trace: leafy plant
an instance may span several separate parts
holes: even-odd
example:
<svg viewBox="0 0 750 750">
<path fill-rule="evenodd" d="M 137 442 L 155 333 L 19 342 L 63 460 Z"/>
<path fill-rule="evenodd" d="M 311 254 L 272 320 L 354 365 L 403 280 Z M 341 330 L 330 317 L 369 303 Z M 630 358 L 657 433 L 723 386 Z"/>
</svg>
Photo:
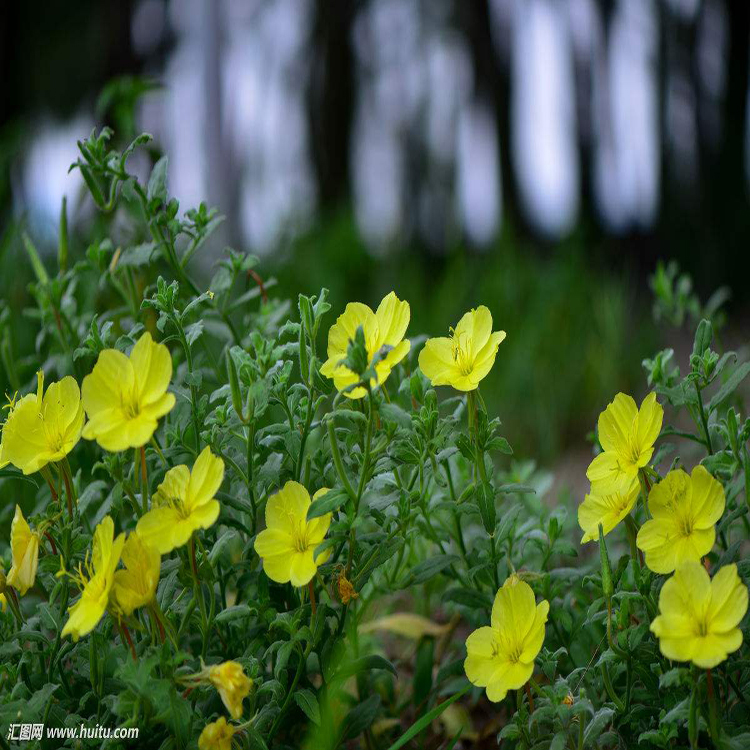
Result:
<svg viewBox="0 0 750 750">
<path fill-rule="evenodd" d="M 586 534 L 599 545 L 599 555 L 582 555 L 569 495 L 547 504 L 550 477 L 514 455 L 498 417 L 487 413 L 480 382 L 503 351 L 486 307 L 467 313 L 449 338 L 408 338 L 409 305 L 389 294 L 376 312 L 355 304 L 333 323 L 328 290 L 290 302 L 273 297 L 273 280 L 260 277 L 256 258 L 228 248 L 206 290 L 190 274 L 194 259 L 222 218 L 205 204 L 183 213 L 167 189 L 167 158 L 158 158 L 145 185 L 127 168 L 130 155 L 151 140 L 145 133 L 119 152 L 107 128 L 79 143 L 78 168 L 99 210 L 117 217 L 77 260 L 69 242 L 63 205 L 57 269 L 51 273 L 28 236 L 22 238 L 34 273 L 34 307 L 23 312 L 37 324 L 35 359 L 16 361 L 8 318 L 22 313 L 3 304 L 0 350 L 7 377 L 25 396 L 11 398 L 3 433 L 0 474 L 5 497 L 32 485 L 34 498 L 17 511 L 0 585 L 7 608 L 0 618 L 0 725 L 42 721 L 47 727 L 138 727 L 141 741 L 155 747 L 366 748 L 493 746 L 528 748 L 747 747 L 750 734 L 747 634 L 711 669 L 669 659 L 660 591 L 670 576 L 650 570 L 641 552 L 644 527 L 668 472 L 701 464 L 724 498 L 714 543 L 702 557 L 713 573 L 737 563 L 736 603 L 746 602 L 750 419 L 740 417 L 738 391 L 750 369 L 731 352 L 713 351 L 716 304 L 701 308 L 684 281 L 662 267 L 653 281 L 660 303 L 677 323 L 689 312 L 699 317 L 689 370 L 683 378 L 668 349 L 645 362 L 654 418 L 629 461 L 629 487 L 592 485 L 591 497 L 627 496 L 632 502 Z M 66 400 L 49 384 L 65 380 L 89 421 L 67 422 Z M 627 442 L 599 432 L 596 451 L 615 453 Z M 662 429 L 659 403 L 671 406 Z M 106 435 L 118 424 L 116 448 Z"/>
</svg>

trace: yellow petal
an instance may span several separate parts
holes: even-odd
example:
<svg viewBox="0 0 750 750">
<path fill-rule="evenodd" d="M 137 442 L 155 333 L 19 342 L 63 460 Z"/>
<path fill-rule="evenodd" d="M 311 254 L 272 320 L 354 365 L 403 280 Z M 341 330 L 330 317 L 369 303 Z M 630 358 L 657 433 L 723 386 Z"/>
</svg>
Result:
<svg viewBox="0 0 750 750">
<path fill-rule="evenodd" d="M 740 579 L 737 573 L 737 567 L 734 563 L 722 567 L 711 580 L 711 600 L 708 610 L 709 629 L 713 632 L 725 632 L 737 627 L 744 617 L 748 607 L 748 589 Z"/>
<path fill-rule="evenodd" d="M 275 528 L 291 533 L 296 529 L 299 523 L 305 521 L 311 501 L 309 494 L 302 484 L 289 480 L 279 492 L 269 498 L 266 507 L 266 527 Z"/>
<path fill-rule="evenodd" d="M 515 643 L 521 643 L 533 625 L 536 613 L 536 604 L 533 590 L 526 582 L 519 580 L 514 582 L 509 579 L 510 583 L 506 583 L 497 593 L 493 605 L 491 617 L 492 627 L 498 630 L 504 635 L 512 637 Z"/>
<path fill-rule="evenodd" d="M 438 337 L 427 340 L 419 355 L 418 361 L 421 371 L 431 382 L 433 386 L 444 385 L 450 385 L 453 381 L 461 376 L 460 369 L 456 366 L 453 356 L 453 347 L 450 339 L 445 337 Z"/>
<path fill-rule="evenodd" d="M 101 352 L 91 373 L 83 378 L 81 391 L 85 411 L 90 419 L 99 412 L 122 406 L 122 394 L 130 394 L 134 388 L 135 377 L 131 361 L 121 352 L 114 349 L 106 349 Z"/>
<path fill-rule="evenodd" d="M 37 533 L 32 532 L 18 505 L 16 505 L 14 517 L 11 526 L 10 540 L 11 544 L 12 566 L 7 576 L 6 583 L 16 589 L 22 597 L 34 585 L 38 564 L 39 537 Z"/>
<path fill-rule="evenodd" d="M 346 356 L 349 343 L 355 336 L 357 328 L 361 325 L 366 330 L 376 324 L 375 314 L 367 305 L 356 302 L 350 302 L 329 331 L 328 344 L 328 357 L 336 359 L 336 362 Z"/>
<path fill-rule="evenodd" d="M 688 507 L 692 490 L 690 477 L 681 468 L 669 472 L 663 480 L 653 486 L 649 492 L 648 503 L 649 510 L 652 516 L 657 519 L 674 519 L 674 507 Z"/>
<path fill-rule="evenodd" d="M 691 492 L 692 512 L 696 528 L 707 529 L 714 526 L 722 516 L 725 508 L 725 494 L 722 486 L 703 466 L 697 465 L 691 473 Z"/>
<path fill-rule="evenodd" d="M 528 663 L 533 662 L 541 649 L 545 638 L 545 624 L 547 621 L 549 609 L 549 602 L 544 600 L 537 605 L 533 623 L 523 642 L 523 648 L 519 657 L 520 661 Z"/>
<path fill-rule="evenodd" d="M 314 576 L 318 569 L 313 556 L 314 550 L 310 548 L 303 552 L 297 552 L 291 557 L 290 581 L 293 586 L 300 587 L 306 585 Z"/>
<path fill-rule="evenodd" d="M 284 555 L 290 555 L 296 552 L 294 545 L 292 536 L 285 531 L 275 528 L 267 528 L 259 533 L 256 538 L 254 544 L 254 548 L 259 557 L 263 558 Z"/>
<path fill-rule="evenodd" d="M 285 554 L 281 555 L 273 556 L 263 558 L 263 567 L 267 577 L 276 582 L 284 584 L 289 582 L 291 577 L 291 569 L 293 556 L 290 554 Z"/>
<path fill-rule="evenodd" d="M 638 413 L 636 433 L 637 444 L 642 452 L 656 441 L 661 430 L 663 419 L 663 408 L 656 400 L 656 394 L 653 392 L 646 396 L 642 403 Z"/>
<path fill-rule="evenodd" d="M 224 464 L 222 459 L 212 454 L 207 445 L 197 459 L 191 472 L 187 492 L 187 508 L 192 509 L 211 501 L 219 489 L 223 480 L 224 472 Z"/>
<path fill-rule="evenodd" d="M 168 506 L 154 507 L 141 517 L 136 526 L 136 533 L 145 543 L 154 548 L 161 554 L 167 554 L 177 547 L 186 544 L 192 533 L 192 527 L 184 524 L 180 515 L 174 507 Z"/>
<path fill-rule="evenodd" d="M 729 654 L 739 649 L 742 644 L 743 637 L 740 629 L 736 628 L 726 633 L 710 633 L 703 637 L 697 639 L 692 660 L 698 667 L 705 669 L 711 669 L 725 660 Z"/>
<path fill-rule="evenodd" d="M 146 331 L 141 336 L 131 352 L 130 357 L 135 376 L 135 387 L 139 402 L 143 406 L 157 401 L 165 394 L 172 376 L 172 360 L 168 348 L 163 344 L 154 343 L 150 334 Z"/>
<path fill-rule="evenodd" d="M 375 313 L 379 332 L 379 346 L 386 345 L 394 347 L 401 342 L 406 332 L 410 319 L 410 307 L 408 302 L 399 300 L 394 291 L 390 293 L 383 298 Z"/>
<path fill-rule="evenodd" d="M 619 392 L 614 399 L 600 415 L 598 422 L 598 430 L 599 440 L 604 451 L 611 451 L 624 454 L 630 452 L 630 437 L 633 433 L 638 414 L 638 410 L 635 402 L 630 396 Z"/>
<path fill-rule="evenodd" d="M 455 328 L 455 336 L 466 350 L 470 360 L 472 362 L 488 341 L 492 331 L 492 317 L 488 308 L 481 304 L 479 307 L 464 314 Z"/>
</svg>

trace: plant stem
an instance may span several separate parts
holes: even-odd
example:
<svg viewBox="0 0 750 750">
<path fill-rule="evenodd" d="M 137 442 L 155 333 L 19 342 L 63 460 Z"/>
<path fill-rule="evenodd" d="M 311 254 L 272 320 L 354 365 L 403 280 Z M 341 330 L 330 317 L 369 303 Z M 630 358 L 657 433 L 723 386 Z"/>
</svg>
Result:
<svg viewBox="0 0 750 750">
<path fill-rule="evenodd" d="M 142 495 L 142 507 L 144 516 L 148 512 L 149 504 L 149 492 L 148 477 L 145 453 L 145 447 L 141 445 L 140 450 L 141 485 Z"/>
<path fill-rule="evenodd" d="M 316 615 L 317 607 L 316 602 L 313 579 L 311 579 L 308 584 L 308 589 L 311 606 L 311 613 L 314 617 Z"/>
<path fill-rule="evenodd" d="M 706 441 L 706 445 L 709 455 L 713 454 L 712 444 L 708 426 L 707 418 L 704 409 L 701 389 L 696 382 L 695 387 L 697 395 L 700 417 Z"/>
<path fill-rule="evenodd" d="M 67 457 L 65 457 L 60 463 L 62 476 L 65 484 L 67 501 L 67 506 L 70 519 L 73 520 L 73 505 L 74 491 L 73 489 L 71 472 Z"/>
<path fill-rule="evenodd" d="M 707 681 L 707 686 L 709 709 L 709 728 L 712 741 L 716 747 L 719 747 L 719 738 L 718 715 L 716 699 L 714 688 L 712 673 L 711 669 L 706 669 Z"/>
</svg>

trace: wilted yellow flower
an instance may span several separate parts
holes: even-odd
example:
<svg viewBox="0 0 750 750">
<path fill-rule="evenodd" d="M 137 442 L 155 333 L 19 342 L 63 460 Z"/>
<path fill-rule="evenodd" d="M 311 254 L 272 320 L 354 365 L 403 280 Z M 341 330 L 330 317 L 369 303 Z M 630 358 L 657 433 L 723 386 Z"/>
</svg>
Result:
<svg viewBox="0 0 750 750">
<path fill-rule="evenodd" d="M 709 669 L 724 661 L 729 654 L 740 648 L 743 638 L 742 632 L 738 627 L 748 608 L 748 589 L 738 577 L 736 564 L 723 566 L 711 580 L 705 568 L 697 561 L 686 561 L 679 565 L 673 576 L 664 583 L 659 596 L 659 614 L 650 625 L 651 630 L 659 639 L 660 651 L 669 659 L 680 661 L 691 661 L 700 668 Z"/>
<path fill-rule="evenodd" d="M 433 386 L 450 385 L 461 391 L 471 391 L 476 389 L 481 381 L 489 372 L 493 366 L 499 345 L 506 337 L 505 331 L 492 332 L 492 317 L 488 308 L 483 305 L 464 314 L 455 329 L 451 329 L 451 337 L 439 337 L 428 339 L 419 356 L 419 366 L 423 373 L 431 382 Z"/>
<path fill-rule="evenodd" d="M 82 385 L 83 404 L 89 419 L 82 433 L 85 439 L 95 439 L 101 447 L 108 451 L 114 452 L 142 446 L 149 441 L 158 425 L 158 419 L 168 413 L 175 405 L 175 396 L 166 392 L 172 375 L 172 360 L 166 345 L 154 343 L 149 332 L 144 332 L 133 348 L 129 358 L 117 349 L 102 350 L 91 373 L 84 378 Z"/>
<path fill-rule="evenodd" d="M 338 591 L 340 599 L 343 604 L 348 604 L 353 599 L 359 598 L 359 595 L 354 588 L 353 584 L 347 579 L 343 571 L 342 571 L 338 578 Z"/>
<path fill-rule="evenodd" d="M 633 398 L 620 392 L 599 416 L 598 425 L 598 433 L 603 452 L 594 458 L 587 471 L 587 476 L 592 484 L 592 490 L 597 494 L 608 494 L 614 491 L 624 491 L 638 474 L 638 470 L 648 465 L 653 454 L 654 444 L 660 432 L 663 419 L 663 408 L 656 400 L 656 394 L 652 392 L 644 398 L 639 411 Z"/>
<path fill-rule="evenodd" d="M 217 721 L 207 724 L 202 731 L 199 737 L 198 744 L 199 750 L 231 750 L 232 740 L 236 730 L 234 726 L 227 723 L 225 718 L 222 715 Z"/>
<path fill-rule="evenodd" d="M 40 538 L 38 532 L 32 532 L 19 506 L 17 504 L 11 527 L 10 542 L 12 557 L 12 566 L 7 576 L 6 584 L 15 588 L 22 597 L 34 584 L 37 569 Z"/>
<path fill-rule="evenodd" d="M 690 476 L 680 469 L 671 471 L 660 483 L 653 486 L 649 493 L 648 506 L 652 518 L 644 523 L 637 535 L 637 546 L 644 551 L 646 564 L 653 572 L 665 574 L 669 573 L 686 560 L 698 560 L 712 550 L 715 540 L 715 525 L 725 509 L 725 498 L 723 486 L 700 465 L 694 468 Z"/>
<path fill-rule="evenodd" d="M 633 478 L 629 486 L 623 491 L 615 491 L 605 494 L 597 494 L 592 487 L 591 493 L 586 495 L 584 501 L 578 506 L 578 518 L 579 524 L 584 533 L 581 544 L 598 539 L 598 527 L 601 523 L 605 535 L 619 524 L 630 512 L 635 505 L 639 495 L 640 487 L 637 479 Z"/>
<path fill-rule="evenodd" d="M 466 642 L 467 656 L 464 667 L 468 679 L 476 686 L 485 687 L 488 699 L 494 703 L 504 699 L 508 690 L 521 688 L 533 675 L 534 661 L 544 641 L 549 604 L 545 599 L 537 605 L 532 588 L 516 576 L 510 576 L 497 593 L 491 613 L 491 626 L 481 627 L 470 634 Z"/>
<path fill-rule="evenodd" d="M 224 464 L 222 459 L 213 455 L 207 445 L 196 460 L 191 472 L 185 464 L 168 470 L 152 499 L 153 507 L 138 521 L 136 530 L 142 541 L 164 554 L 187 543 L 195 530 L 209 528 L 217 519 L 220 509 L 219 503 L 215 498 L 224 477 Z"/>
<path fill-rule="evenodd" d="M 112 595 L 117 609 L 126 615 L 130 615 L 135 609 L 150 604 L 154 599 L 159 579 L 161 559 L 158 550 L 151 546 L 144 543 L 137 533 L 130 533 L 124 544 L 121 557 L 125 568 L 115 571 Z"/>
<path fill-rule="evenodd" d="M 252 680 L 246 676 L 241 665 L 233 661 L 228 661 L 208 667 L 208 678 L 217 690 L 226 708 L 236 721 L 242 717 L 242 701 L 249 693 L 253 684 Z"/>
<path fill-rule="evenodd" d="M 63 638 L 70 633 L 75 641 L 92 631 L 96 626 L 106 611 L 114 579 L 114 572 L 119 562 L 125 539 L 124 532 L 114 538 L 114 524 L 110 516 L 105 516 L 94 531 L 91 561 L 87 555 L 83 570 L 80 565 L 74 577 L 81 589 L 81 595 L 76 603 L 69 608 L 69 617 L 61 633 Z"/>
<path fill-rule="evenodd" d="M 265 514 L 267 528 L 256 537 L 254 546 L 257 553 L 263 560 L 264 571 L 270 579 L 279 583 L 291 582 L 293 586 L 304 586 L 316 575 L 318 565 L 330 557 L 331 549 L 325 551 L 315 560 L 314 555 L 315 548 L 322 542 L 329 527 L 332 513 L 307 521 L 307 514 L 312 501 L 305 486 L 293 481 L 288 481 L 280 491 L 268 499 Z M 328 491 L 324 488 L 314 494 L 315 499 Z"/>
<path fill-rule="evenodd" d="M 383 299 L 374 313 L 368 305 L 360 303 L 348 303 L 344 312 L 330 329 L 328 339 L 328 358 L 320 370 L 321 374 L 333 380 L 337 389 L 341 391 L 359 382 L 359 376 L 339 362 L 346 357 L 349 344 L 354 338 L 358 327 L 363 327 L 368 359 L 370 363 L 379 352 L 382 358 L 375 364 L 376 379 L 371 380 L 371 388 L 384 383 L 394 366 L 406 356 L 410 349 L 410 341 L 404 338 L 410 319 L 410 308 L 408 302 L 399 300 L 395 293 L 391 292 Z M 367 389 L 360 387 L 345 392 L 346 396 L 355 399 L 364 397 Z"/>
<path fill-rule="evenodd" d="M 39 470 L 49 463 L 62 460 L 75 446 L 80 439 L 84 420 L 84 412 L 78 385 L 74 378 L 67 376 L 51 384 L 44 394 L 44 373 L 40 370 L 37 374 L 37 394 L 27 394 L 17 402 L 13 401 L 9 406 L 9 414 L 3 426 L 0 447 L 0 467 L 11 463 L 27 475 Z"/>
</svg>

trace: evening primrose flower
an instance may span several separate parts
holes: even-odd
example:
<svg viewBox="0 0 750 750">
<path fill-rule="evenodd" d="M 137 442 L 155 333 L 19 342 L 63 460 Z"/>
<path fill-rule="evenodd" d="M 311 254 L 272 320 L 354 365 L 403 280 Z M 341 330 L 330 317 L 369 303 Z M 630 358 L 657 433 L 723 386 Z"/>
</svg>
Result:
<svg viewBox="0 0 750 750">
<path fill-rule="evenodd" d="M 69 608 L 69 617 L 61 633 L 62 638 L 71 633 L 74 641 L 92 631 L 100 621 L 107 608 L 114 579 L 114 572 L 119 562 L 125 539 L 124 532 L 114 538 L 114 524 L 110 516 L 105 516 L 94 531 L 91 562 L 87 554 L 84 568 L 79 567 L 76 573 L 72 575 L 81 589 L 81 595 L 77 602 Z"/>
<path fill-rule="evenodd" d="M 219 503 L 215 498 L 224 477 L 224 463 L 222 459 L 213 455 L 207 445 L 196 460 L 191 472 L 185 464 L 168 470 L 152 499 L 153 507 L 137 523 L 136 532 L 143 542 L 157 550 L 161 554 L 166 554 L 188 542 L 195 530 L 209 528 L 217 519 L 220 509 Z"/>
<path fill-rule="evenodd" d="M 6 584 L 15 588 L 22 597 L 34 584 L 38 563 L 38 556 L 40 540 L 39 532 L 33 532 L 24 517 L 20 507 L 16 505 L 14 518 L 11 525 L 10 542 L 12 558 L 12 565 L 6 579 Z"/>
<path fill-rule="evenodd" d="M 615 491 L 607 493 L 597 494 L 592 487 L 591 493 L 586 495 L 583 502 L 578 506 L 578 518 L 579 524 L 584 533 L 581 544 L 598 539 L 598 526 L 602 524 L 604 536 L 617 526 L 630 512 L 637 502 L 640 487 L 638 480 L 634 477 L 631 481 L 630 486 L 623 491 Z"/>
<path fill-rule="evenodd" d="M 199 750 L 231 750 L 233 737 L 237 730 L 233 725 L 227 723 L 223 716 L 215 721 L 206 725 L 199 736 L 198 743 Z"/>
<path fill-rule="evenodd" d="M 410 307 L 408 302 L 401 300 L 391 291 L 382 301 L 374 313 L 368 305 L 356 302 L 347 304 L 344 312 L 330 329 L 328 337 L 328 358 L 320 370 L 321 374 L 333 380 L 338 391 L 345 391 L 347 398 L 358 399 L 365 396 L 366 389 L 361 387 L 345 390 L 359 381 L 359 376 L 340 362 L 346 358 L 348 348 L 359 326 L 363 326 L 368 362 L 372 363 L 377 354 L 382 357 L 373 365 L 377 376 L 371 380 L 371 388 L 384 383 L 394 366 L 408 354 L 411 344 L 404 336 L 410 320 Z"/>
<path fill-rule="evenodd" d="M 293 586 L 304 586 L 315 576 L 317 569 L 330 555 L 331 550 L 324 551 L 316 560 L 313 552 L 323 540 L 331 522 L 331 512 L 308 522 L 307 515 L 311 502 L 310 495 L 304 486 L 294 481 L 288 481 L 280 491 L 268 499 L 265 514 L 267 528 L 257 535 L 254 546 L 257 553 L 263 560 L 264 571 L 270 579 L 279 583 L 291 582 Z M 324 488 L 316 492 L 313 499 L 329 491 Z"/>
<path fill-rule="evenodd" d="M 646 564 L 655 573 L 669 573 L 686 560 L 698 560 L 712 549 L 716 536 L 715 525 L 725 509 L 725 498 L 723 486 L 701 465 L 695 467 L 689 477 L 682 469 L 673 470 L 660 482 L 651 488 L 648 499 L 648 507 L 652 518 L 644 523 L 637 535 L 637 546 L 644 551 Z"/>
<path fill-rule="evenodd" d="M 705 568 L 698 561 L 686 561 L 679 565 L 674 575 L 665 582 L 659 596 L 659 614 L 651 624 L 650 629 L 657 636 L 662 654 L 669 659 L 677 661 L 691 661 L 700 668 L 709 669 L 724 661 L 729 654 L 740 648 L 743 638 L 742 632 L 738 627 L 748 609 L 748 589 L 739 578 L 736 564 L 724 565 L 711 580 Z"/>
<path fill-rule="evenodd" d="M 241 665 L 234 661 L 227 661 L 207 668 L 207 675 L 209 680 L 217 690 L 225 706 L 232 717 L 236 720 L 240 719 L 242 715 L 242 702 L 249 693 L 253 684 L 252 680 L 246 676 Z"/>
<path fill-rule="evenodd" d="M 655 442 L 660 432 L 663 419 L 663 408 L 656 400 L 656 394 L 652 392 L 644 398 L 639 411 L 634 400 L 628 395 L 619 392 L 614 399 L 600 415 L 598 422 L 598 434 L 603 452 L 596 456 L 588 468 L 587 475 L 596 494 L 606 494 L 616 491 L 624 491 L 638 474 L 638 470 L 648 465 L 653 454 Z"/>
<path fill-rule="evenodd" d="M 144 543 L 137 533 L 130 533 L 127 538 L 122 549 L 121 558 L 125 568 L 115 571 L 113 584 L 112 595 L 116 608 L 128 617 L 135 609 L 150 604 L 154 599 L 159 579 L 161 559 L 158 550 L 151 546 Z"/>
<path fill-rule="evenodd" d="M 158 425 L 158 419 L 168 413 L 175 405 L 175 396 L 166 392 L 172 375 L 172 360 L 166 345 L 154 343 L 149 332 L 144 332 L 133 348 L 130 357 L 115 349 L 106 349 L 101 352 L 91 373 L 83 379 L 82 388 L 83 405 L 89 420 L 82 433 L 85 439 L 95 439 L 102 448 L 111 452 L 140 447 L 150 440 Z"/>
<path fill-rule="evenodd" d="M 488 308 L 483 305 L 464 314 L 455 329 L 451 329 L 451 336 L 428 339 L 419 356 L 419 366 L 423 373 L 431 382 L 433 386 L 450 385 L 461 391 L 473 391 L 492 368 L 499 345 L 506 337 L 505 331 L 492 332 L 492 317 Z"/>
<path fill-rule="evenodd" d="M 0 467 L 10 463 L 27 475 L 40 470 L 49 463 L 62 460 L 75 447 L 81 436 L 84 420 L 84 412 L 78 385 L 74 378 L 67 376 L 51 384 L 44 393 L 44 373 L 40 370 L 37 374 L 37 394 L 29 394 L 17 401 L 12 400 L 9 405 L 9 414 L 3 426 L 0 447 Z"/>
<path fill-rule="evenodd" d="M 512 575 L 506 581 L 495 597 L 491 615 L 491 626 L 481 627 L 470 634 L 466 642 L 467 656 L 464 666 L 467 677 L 474 685 L 485 688 L 489 701 L 496 702 L 503 700 L 509 690 L 521 688 L 533 675 L 534 661 L 543 644 L 549 604 L 545 599 L 536 605 L 533 589 L 516 575 Z"/>
</svg>

